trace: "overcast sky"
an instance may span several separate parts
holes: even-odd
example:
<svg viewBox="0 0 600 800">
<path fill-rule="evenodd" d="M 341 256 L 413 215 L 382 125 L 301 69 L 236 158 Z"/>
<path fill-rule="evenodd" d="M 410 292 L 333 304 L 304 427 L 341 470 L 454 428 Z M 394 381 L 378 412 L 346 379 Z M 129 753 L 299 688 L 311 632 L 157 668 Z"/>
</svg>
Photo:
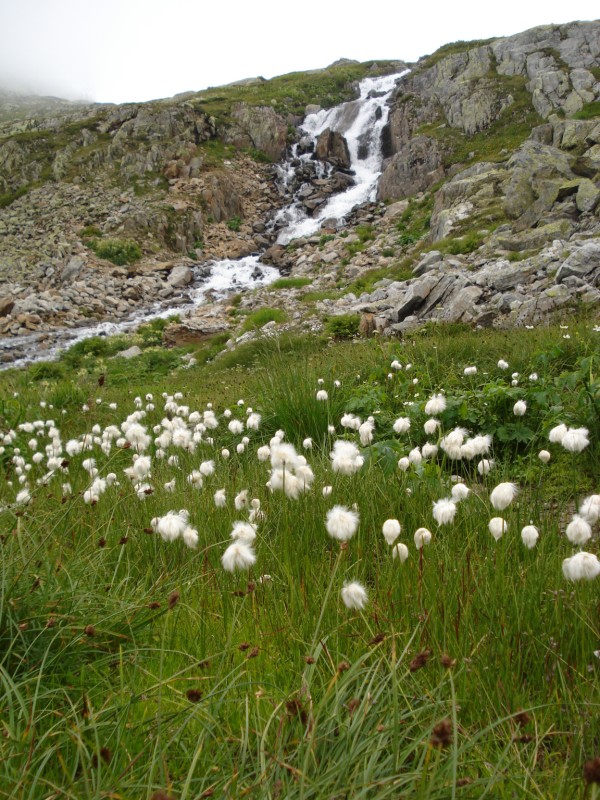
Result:
<svg viewBox="0 0 600 800">
<path fill-rule="evenodd" d="M 241 78 L 259 75 L 267 78 L 293 71 L 323 67 L 343 56 L 363 61 L 374 59 L 399 59 L 413 61 L 448 42 L 508 35 L 542 24 L 595 19 L 600 16 L 599 0 L 575 0 L 570 4 L 560 0 L 509 0 L 494 3 L 440 0 L 378 3 L 331 0 L 228 0 L 4 0 L 0 0 L 0 86 L 101 102 L 141 101 L 230 82 Z"/>
</svg>

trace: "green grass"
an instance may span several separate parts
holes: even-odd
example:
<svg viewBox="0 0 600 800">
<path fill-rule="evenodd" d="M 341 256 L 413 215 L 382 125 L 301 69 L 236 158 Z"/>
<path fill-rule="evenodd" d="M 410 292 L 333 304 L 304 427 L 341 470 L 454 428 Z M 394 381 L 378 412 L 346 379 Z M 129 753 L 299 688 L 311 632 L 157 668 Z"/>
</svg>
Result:
<svg viewBox="0 0 600 800">
<path fill-rule="evenodd" d="M 123 422 L 150 391 L 154 401 L 139 421 L 151 432 L 212 403 L 220 426 L 204 432 L 194 452 L 170 445 L 164 455 L 178 455 L 178 464 L 159 457 L 150 444 L 152 493 L 139 499 L 123 470 L 132 464 L 134 449 L 115 445 L 106 454 L 95 444 L 45 479 L 47 463 L 33 464 L 29 440 L 35 436 L 40 453 L 52 442 L 47 433 L 20 431 L 0 455 L 0 682 L 2 797 L 86 797 L 174 797 L 361 798 L 594 798 L 594 785 L 584 791 L 582 764 L 598 755 L 600 695 L 598 688 L 598 583 L 566 583 L 560 564 L 574 552 L 563 531 L 580 497 L 597 490 L 600 430 L 599 337 L 590 320 L 572 318 L 566 324 L 519 331 L 471 331 L 465 326 L 429 326 L 401 340 L 357 340 L 333 343 L 324 338 L 284 336 L 247 344 L 207 364 L 150 371 L 109 358 L 122 343 L 90 340 L 60 362 L 4 372 L 0 377 L 0 431 L 28 422 L 53 420 L 63 442 Z M 483 479 L 471 461 L 438 457 L 402 473 L 395 462 L 424 440 L 424 402 L 442 389 L 449 401 L 439 418 L 445 431 L 457 425 L 493 434 L 494 470 Z M 271 470 L 255 453 L 281 427 L 315 472 L 314 488 L 296 501 L 266 487 Z M 249 572 L 226 573 L 220 564 L 234 520 L 248 518 L 232 501 L 244 488 L 262 504 L 256 543 L 257 562 Z M 329 455 L 335 438 L 359 439 L 339 425 L 344 411 L 376 419 L 373 444 L 360 448 L 366 463 L 352 477 L 332 472 Z M 152 533 L 152 518 L 185 507 L 200 538 L 195 551 Z M 487 531 L 490 488 L 507 479 L 519 484 L 517 499 L 503 513 L 510 527 L 498 543 Z M 325 533 L 325 514 L 335 503 L 359 507 L 360 526 L 345 548 Z M 460 475 L 472 490 L 450 525 L 438 527 L 432 518 L 432 501 L 449 495 L 452 475 Z M 590 429 L 590 446 L 578 455 L 548 443 L 548 430 L 559 421 Z M 82 501 L 90 482 L 81 461 L 94 457 L 101 476 L 114 471 L 120 484 L 107 488 L 95 506 Z M 393 559 L 380 531 L 387 518 L 398 518 L 410 556 L 404 565 Z M 342 584 L 355 579 L 365 585 L 369 600 L 363 611 L 347 609 L 339 598 Z M 223 410 L 245 421 L 247 404 L 263 416 L 259 431 L 229 432 Z M 28 464 L 32 503 L 17 508 L 18 475 L 15 446 Z M 185 477 L 208 458 L 216 464 L 201 490 L 192 489 Z M 535 550 L 524 549 L 518 531 L 532 520 L 541 533 Z M 412 535 L 423 524 L 433 531 L 432 543 L 419 553 Z M 400 415 L 412 420 L 409 433 L 395 436 L 390 425 Z M 148 347 L 141 358 L 176 356 L 180 353 Z M 228 505 L 216 510 L 212 494 L 224 486 Z M 511 410 L 517 399 L 527 400 L 527 414 L 517 419 Z M 164 408 L 163 391 L 189 409 Z M 541 446 L 553 452 L 546 466 L 536 456 Z M 598 554 L 598 527 L 585 549 Z M 463 368 L 476 363 L 478 374 L 465 379 Z M 243 434 L 251 440 L 244 452 L 235 451 Z M 507 372 L 496 367 L 499 357 L 510 362 Z M 313 438 L 313 449 L 301 449 L 306 436 Z M 316 400 L 317 389 L 327 390 L 327 401 Z M 394 371 L 393 359 L 412 367 Z M 163 489 L 174 478 L 175 492 Z"/>
<path fill-rule="evenodd" d="M 582 120 L 586 120 L 595 118 L 600 116 L 600 101 L 596 101 L 585 104 L 579 111 L 575 112 L 572 116 L 573 119 Z"/>
<path fill-rule="evenodd" d="M 245 318 L 243 326 L 243 331 L 257 330 L 270 322 L 282 323 L 287 320 L 287 315 L 282 309 L 265 307 L 251 313 Z"/>
<path fill-rule="evenodd" d="M 286 289 L 293 289 L 302 288 L 312 283 L 311 278 L 293 277 L 283 278 L 278 279 L 269 285 L 269 288 L 277 290 Z"/>
<path fill-rule="evenodd" d="M 251 85 L 213 87 L 198 93 L 190 101 L 199 109 L 212 116 L 222 123 L 230 121 L 232 108 L 235 103 L 243 102 L 253 106 L 272 106 L 279 114 L 303 114 L 307 104 L 316 103 L 325 109 L 354 98 L 353 84 L 368 75 L 375 62 L 370 61 L 359 64 L 341 65 L 320 70 L 292 73 L 280 76 Z M 378 61 L 379 74 L 383 74 L 390 69 L 390 62 Z"/>
</svg>

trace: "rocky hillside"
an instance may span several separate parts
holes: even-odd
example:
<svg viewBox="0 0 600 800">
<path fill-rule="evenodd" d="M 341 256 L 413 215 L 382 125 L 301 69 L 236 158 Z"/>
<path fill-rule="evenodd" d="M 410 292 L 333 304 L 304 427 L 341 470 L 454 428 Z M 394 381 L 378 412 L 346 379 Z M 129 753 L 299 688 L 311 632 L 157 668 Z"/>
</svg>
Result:
<svg viewBox="0 0 600 800">
<path fill-rule="evenodd" d="M 275 180 L 272 162 L 282 159 L 310 103 L 327 107 L 352 97 L 359 77 L 400 70 L 401 63 L 358 64 L 344 61 L 325 70 L 239 84 L 152 103 L 117 106 L 81 106 L 55 101 L 49 109 L 6 103 L 0 118 L 0 277 L 6 282 L 2 333 L 15 335 L 92 318 L 117 319 L 157 298 L 172 298 L 191 280 L 190 263 L 266 250 L 265 260 L 296 281 L 202 309 L 187 324 L 188 336 L 234 326 L 255 308 L 275 306 L 294 324 L 320 325 L 325 315 L 363 315 L 362 329 L 395 333 L 428 319 L 489 324 L 535 324 L 553 310 L 580 303 L 598 304 L 600 275 L 600 22 L 541 27 L 496 41 L 453 43 L 420 60 L 398 84 L 384 136 L 384 162 L 377 204 L 359 209 L 343 231 L 325 227 L 318 236 L 275 247 L 267 222 L 286 199 Z M 344 181 L 323 187 L 316 174 L 304 176 L 307 205 L 320 193 L 344 189 Z M 339 138 L 317 154 L 332 163 L 332 148 L 344 150 Z"/>
</svg>

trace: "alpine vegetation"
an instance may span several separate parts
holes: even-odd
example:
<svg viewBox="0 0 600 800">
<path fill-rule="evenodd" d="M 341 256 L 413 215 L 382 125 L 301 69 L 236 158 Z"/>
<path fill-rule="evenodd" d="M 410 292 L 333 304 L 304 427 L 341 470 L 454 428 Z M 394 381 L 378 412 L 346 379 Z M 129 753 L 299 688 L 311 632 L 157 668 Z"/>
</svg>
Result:
<svg viewBox="0 0 600 800">
<path fill-rule="evenodd" d="M 175 369 L 159 380 L 115 361 L 90 359 L 76 376 L 52 378 L 54 367 L 6 374 L 0 395 L 0 550 L 0 657 L 3 789 L 7 797 L 287 797 L 477 797 L 502 795 L 568 798 L 584 795 L 583 765 L 598 757 L 600 532 L 598 332 L 583 325 L 568 341 L 555 329 L 521 331 L 511 353 L 512 376 L 504 359 L 509 334 L 428 331 L 395 342 L 269 339 L 263 350 L 241 349 L 210 363 Z"/>
</svg>

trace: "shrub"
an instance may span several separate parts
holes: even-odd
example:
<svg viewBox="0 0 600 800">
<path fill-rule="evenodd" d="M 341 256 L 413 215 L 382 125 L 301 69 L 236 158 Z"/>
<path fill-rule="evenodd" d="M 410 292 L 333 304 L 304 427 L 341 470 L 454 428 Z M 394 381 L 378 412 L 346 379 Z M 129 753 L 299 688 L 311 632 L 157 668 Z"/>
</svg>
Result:
<svg viewBox="0 0 600 800">
<path fill-rule="evenodd" d="M 106 240 L 94 240 L 90 245 L 96 254 L 101 258 L 107 259 L 116 265 L 120 266 L 136 262 L 141 258 L 141 251 L 139 245 L 133 240 L 108 239 Z"/>
<path fill-rule="evenodd" d="M 227 225 L 228 229 L 235 232 L 239 232 L 242 222 L 241 217 L 236 215 L 232 217 L 227 221 Z"/>
<path fill-rule="evenodd" d="M 338 339 L 347 338 L 351 338 L 357 335 L 359 330 L 360 316 L 357 314 L 345 314 L 329 318 L 326 322 L 326 330 L 328 334 Z"/>
</svg>

